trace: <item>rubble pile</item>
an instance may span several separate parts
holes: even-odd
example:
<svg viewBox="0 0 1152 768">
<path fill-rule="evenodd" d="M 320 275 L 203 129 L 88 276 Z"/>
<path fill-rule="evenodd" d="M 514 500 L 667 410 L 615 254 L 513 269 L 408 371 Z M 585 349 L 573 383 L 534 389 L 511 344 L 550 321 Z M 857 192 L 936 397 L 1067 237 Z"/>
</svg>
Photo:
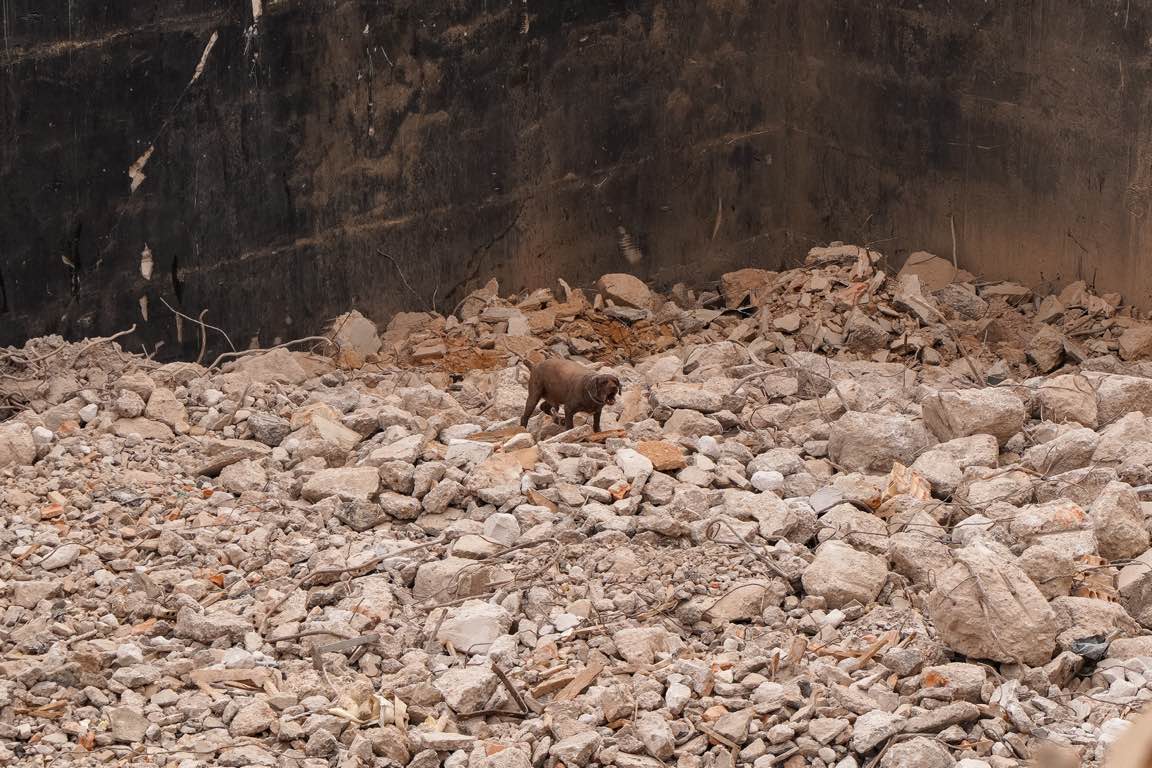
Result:
<svg viewBox="0 0 1152 768">
<path fill-rule="evenodd" d="M 779 273 L 750 268 L 725 275 L 713 292 L 676 286 L 665 298 L 631 275 L 604 275 L 592 291 L 565 286 L 502 299 L 494 283 L 468 296 L 453 314 L 400 313 L 383 330 L 353 311 L 310 349 L 249 350 L 205 364 L 158 362 L 123 351 L 112 337 L 71 344 L 52 337 L 0 352 L 0 759 L 18 765 L 314 766 L 720 768 L 1007 768 L 1029 764 L 1097 766 L 1152 693 L 1152 385 L 1152 328 L 1116 296 L 1096 296 L 1081 283 L 1043 297 L 1015 284 L 979 282 L 942 259 L 917 253 L 893 276 L 877 251 L 837 244 L 812 250 L 804 267 Z M 624 386 L 597 434 L 582 415 L 570 431 L 540 412 L 521 430 L 528 364 L 556 354 L 611 368 Z"/>
</svg>

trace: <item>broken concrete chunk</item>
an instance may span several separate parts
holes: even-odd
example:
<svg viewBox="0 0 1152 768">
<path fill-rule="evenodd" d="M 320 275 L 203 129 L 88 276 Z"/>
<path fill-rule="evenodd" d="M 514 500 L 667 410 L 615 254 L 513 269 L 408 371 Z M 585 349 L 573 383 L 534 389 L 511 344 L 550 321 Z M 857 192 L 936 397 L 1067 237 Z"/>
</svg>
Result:
<svg viewBox="0 0 1152 768">
<path fill-rule="evenodd" d="M 1065 340 L 1063 335 L 1051 326 L 1045 325 L 1032 337 L 1027 349 L 1027 356 L 1041 373 L 1046 373 L 1055 369 L 1063 362 L 1064 356 Z"/>
<path fill-rule="evenodd" d="M 1092 505 L 1090 511 L 1091 522 L 1095 532 L 1100 555 L 1109 560 L 1120 560 L 1139 556 L 1149 548 L 1150 540 L 1139 498 L 1134 490 L 1126 483 L 1110 482 L 1103 490 Z"/>
<path fill-rule="evenodd" d="M 314 474 L 305 484 L 301 493 L 307 501 L 317 501 L 330 496 L 334 496 L 344 501 L 366 501 L 377 493 L 380 481 L 379 471 L 372 467 L 356 467 L 352 468 L 339 468 L 322 470 Z"/>
<path fill-rule="evenodd" d="M 1053 377 L 1043 382 L 1037 391 L 1036 402 L 1039 418 L 1059 423 L 1068 422 L 1075 422 L 1092 429 L 1096 428 L 1098 420 L 1097 394 L 1090 381 L 1084 376 L 1077 374 L 1066 374 Z"/>
<path fill-rule="evenodd" d="M 982 544 L 956 551 L 957 563 L 940 575 L 936 588 L 928 596 L 929 613 L 942 639 L 952 650 L 972 657 L 1039 666 L 1046 663 L 1052 658 L 1058 627 L 1055 616 L 1043 595 L 1019 567 Z"/>
<path fill-rule="evenodd" d="M 894 462 L 911 464 L 919 453 L 928 446 L 928 437 L 922 424 L 908 417 L 852 411 L 841 416 L 832 426 L 829 432 L 828 454 L 832 461 L 849 471 L 888 472 Z"/>
<path fill-rule="evenodd" d="M 927 292 L 936 292 L 953 282 L 957 276 L 957 271 L 951 262 L 927 252 L 923 251 L 916 251 L 909 255 L 897 275 L 898 280 L 906 276 L 913 275 L 919 278 L 921 288 Z"/>
<path fill-rule="evenodd" d="M 486 654 L 497 638 L 507 634 L 512 624 L 512 617 L 507 610 L 499 606 L 477 600 L 471 600 L 448 610 L 448 614 L 441 623 L 438 615 L 432 615 L 428 618 L 430 630 L 438 621 L 435 637 L 438 642 L 449 643 L 459 651 L 470 654 Z"/>
<path fill-rule="evenodd" d="M 632 275 L 620 273 L 602 275 L 596 283 L 597 290 L 607 299 L 617 304 L 642 309 L 650 309 L 652 305 L 652 293 L 645 283 Z"/>
<path fill-rule="evenodd" d="M 434 683 L 435 687 L 441 693 L 449 707 L 457 713 L 468 713 L 482 710 L 500 683 L 492 669 L 480 666 L 469 666 L 469 667 L 450 669 L 439 676 Z"/>
<path fill-rule="evenodd" d="M 0 469 L 9 466 L 25 466 L 33 464 L 36 460 L 37 452 L 32 430 L 27 424 L 14 421 L 0 424 Z"/>
<path fill-rule="evenodd" d="M 886 558 L 855 550 L 847 544 L 837 541 L 827 541 L 818 548 L 815 560 L 804 570 L 802 580 L 806 593 L 824 598 L 830 608 L 842 607 L 854 601 L 866 606 L 877 598 L 887 579 L 888 572 Z"/>
<path fill-rule="evenodd" d="M 746 268 L 723 274 L 720 281 L 720 290 L 726 307 L 731 308 L 741 307 L 749 297 L 753 305 L 760 304 L 762 292 L 766 290 L 778 273 L 758 268 Z"/>
<path fill-rule="evenodd" d="M 1002 446 L 1014 435 L 1022 430 L 1026 414 L 1024 402 L 1010 390 L 998 388 L 944 391 L 923 398 L 922 411 L 925 425 L 941 442 L 979 434 L 993 435 Z"/>
<path fill-rule="evenodd" d="M 661 627 L 643 627 L 639 628 L 628 628 L 617 631 L 613 636 L 613 641 L 621 658 L 630 663 L 643 665 L 654 663 L 659 655 L 672 654 L 682 646 L 681 639 Z"/>
<path fill-rule="evenodd" d="M 1118 340 L 1118 346 L 1120 357 L 1127 361 L 1146 359 L 1152 354 L 1152 325 L 1137 325 L 1125 329 Z"/>
<path fill-rule="evenodd" d="M 376 355 L 380 351 L 382 344 L 376 325 L 355 309 L 335 318 L 331 324 L 328 336 L 335 344 L 338 350 L 338 361 L 346 367 L 357 368 L 363 366 L 370 356 Z"/>
</svg>

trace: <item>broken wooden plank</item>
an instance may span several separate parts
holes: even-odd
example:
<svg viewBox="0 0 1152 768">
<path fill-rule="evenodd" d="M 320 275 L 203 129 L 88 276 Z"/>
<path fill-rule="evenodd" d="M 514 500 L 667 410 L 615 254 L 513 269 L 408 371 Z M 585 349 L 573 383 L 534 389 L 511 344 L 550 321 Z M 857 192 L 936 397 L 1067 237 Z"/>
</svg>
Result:
<svg viewBox="0 0 1152 768">
<path fill-rule="evenodd" d="M 604 668 L 604 664 L 599 661 L 594 661 L 573 677 L 554 699 L 556 701 L 564 701 L 573 699 L 587 688 L 600 674 Z"/>
</svg>

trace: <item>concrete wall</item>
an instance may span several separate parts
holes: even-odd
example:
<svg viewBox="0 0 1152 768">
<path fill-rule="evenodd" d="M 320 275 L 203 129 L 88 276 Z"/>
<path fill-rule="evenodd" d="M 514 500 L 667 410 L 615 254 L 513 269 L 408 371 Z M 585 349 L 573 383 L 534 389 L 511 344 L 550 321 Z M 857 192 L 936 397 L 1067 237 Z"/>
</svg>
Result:
<svg viewBox="0 0 1152 768">
<path fill-rule="evenodd" d="M 164 342 L 163 356 L 196 354 L 196 329 L 184 321 L 182 339 L 164 302 L 229 330 L 237 344 L 306 335 L 349 306 L 384 321 L 396 309 L 451 306 L 492 274 L 508 289 L 543 285 L 560 276 L 588 285 L 603 271 L 626 268 L 658 282 L 707 280 L 736 265 L 787 265 L 814 243 L 837 239 L 871 242 L 894 258 L 923 247 L 950 256 L 954 232 L 961 265 L 988 276 L 1057 283 L 1083 278 L 1152 306 L 1152 281 L 1147 275 L 1152 166 L 1149 72 L 1152 0 L 373 0 L 263 0 L 255 23 L 250 0 L 92 0 L 5 0 L 0 102 L 0 345 L 43 333 L 107 334 L 137 323 L 132 348 Z M 620 255 L 621 227 L 645 255 L 633 268 Z M 153 145 L 139 188 L 131 192 L 128 167 Z M 150 281 L 139 270 L 145 244 L 156 262 Z"/>
</svg>

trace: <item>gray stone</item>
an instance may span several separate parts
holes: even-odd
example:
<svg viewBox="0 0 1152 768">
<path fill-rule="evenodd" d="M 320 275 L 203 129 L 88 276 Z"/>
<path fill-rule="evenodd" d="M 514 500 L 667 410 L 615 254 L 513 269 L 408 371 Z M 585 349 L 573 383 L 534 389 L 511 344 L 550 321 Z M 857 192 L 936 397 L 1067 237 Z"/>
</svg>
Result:
<svg viewBox="0 0 1152 768">
<path fill-rule="evenodd" d="M 981 717 L 981 711 L 976 704 L 966 701 L 962 701 L 943 705 L 935 709 L 929 710 L 909 718 L 905 728 L 910 732 L 924 733 L 937 732 L 954 725 L 968 724 Z"/>
<path fill-rule="evenodd" d="M 638 627 L 619 630 L 613 636 L 613 642 L 620 656 L 627 662 L 638 665 L 647 665 L 655 662 L 659 654 L 672 654 L 681 648 L 683 644 L 679 637 L 670 633 L 662 627 Z"/>
<path fill-rule="evenodd" d="M 271 447 L 279 446 L 291 432 L 291 427 L 288 421 L 273 414 L 259 411 L 250 413 L 246 422 L 254 440 L 258 441 Z"/>
<path fill-rule="evenodd" d="M 58 594 L 61 586 L 60 581 L 12 581 L 12 603 L 25 609 L 33 609 L 43 600 L 50 599 Z"/>
<path fill-rule="evenodd" d="M 182 637 L 206 644 L 210 644 L 217 639 L 222 637 L 239 638 L 253 629 L 251 623 L 245 619 L 223 611 L 207 614 L 199 613 L 189 606 L 185 606 L 178 612 L 174 632 L 177 637 Z"/>
<path fill-rule="evenodd" d="M 1078 428 L 1065 431 L 1053 439 L 1029 448 L 1024 455 L 1024 464 L 1047 476 L 1077 469 L 1089 465 L 1101 437 L 1090 428 Z"/>
<path fill-rule="evenodd" d="M 260 462 L 247 459 L 229 465 L 220 471 L 217 482 L 219 486 L 232 493 L 239 494 L 249 491 L 262 491 L 267 484 L 267 476 Z"/>
<path fill-rule="evenodd" d="M 983 702 L 983 690 L 987 677 L 987 670 L 979 665 L 960 662 L 953 662 L 945 664 L 927 667 L 923 670 L 924 676 L 942 681 L 942 686 L 952 689 L 954 698 L 978 704 Z"/>
<path fill-rule="evenodd" d="M 114 404 L 114 409 L 117 414 L 124 418 L 136 418 L 143 415 L 146 404 L 143 398 L 135 392 L 128 390 L 123 390 L 117 398 Z"/>
<path fill-rule="evenodd" d="M 186 409 L 171 390 L 159 386 L 151 393 L 144 411 L 144 416 L 150 419 L 161 422 L 179 433 L 187 432 L 189 427 Z"/>
<path fill-rule="evenodd" d="M 1097 394 L 1090 381 L 1084 376 L 1077 374 L 1063 374 L 1044 381 L 1037 390 L 1036 399 L 1037 416 L 1042 419 L 1059 423 L 1070 422 L 1094 429 L 1098 423 Z"/>
<path fill-rule="evenodd" d="M 780 605 L 786 593 L 785 587 L 778 582 L 760 580 L 740 582 L 728 588 L 723 596 L 712 604 L 705 614 L 708 619 L 727 621 L 744 621 L 760 618 L 767 607 Z"/>
</svg>

